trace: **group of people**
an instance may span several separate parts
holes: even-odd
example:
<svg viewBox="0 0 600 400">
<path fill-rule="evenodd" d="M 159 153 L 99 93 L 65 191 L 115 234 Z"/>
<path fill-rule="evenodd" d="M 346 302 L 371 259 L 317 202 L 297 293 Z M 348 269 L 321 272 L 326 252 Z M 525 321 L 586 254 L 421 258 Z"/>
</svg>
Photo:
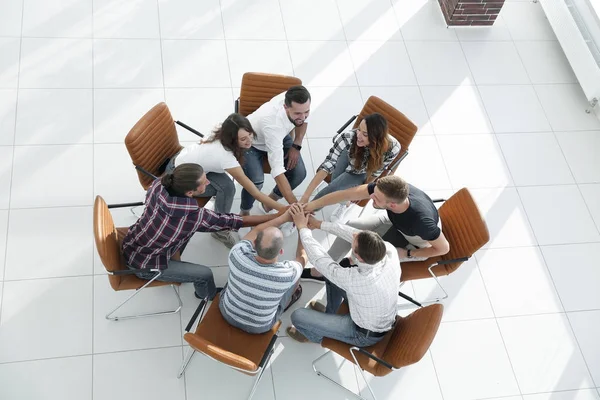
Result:
<svg viewBox="0 0 600 400">
<path fill-rule="evenodd" d="M 400 154 L 400 143 L 388 133 L 386 118 L 376 113 L 365 116 L 354 130 L 340 133 L 333 138 L 333 146 L 300 199 L 292 192 L 307 177 L 301 151 L 308 124 L 311 96 L 304 86 L 294 86 L 261 106 L 247 117 L 233 113 L 206 139 L 183 149 L 168 162 L 165 174 L 148 188 L 143 215 L 129 230 L 123 241 L 123 252 L 127 266 L 143 279 L 151 279 L 160 271 L 159 281 L 193 282 L 196 297 L 212 300 L 220 291 L 219 309 L 228 323 L 251 334 L 259 334 L 270 330 L 282 315 L 302 294 L 301 279 L 323 282 L 326 287 L 327 305 L 315 302 L 292 313 L 292 326 L 287 328 L 288 336 L 302 342 L 320 342 L 324 336 L 359 346 L 371 345 L 382 339 L 394 325 L 402 262 L 410 262 L 448 253 L 449 245 L 443 234 L 438 212 L 432 201 L 425 193 L 396 176 L 378 177 Z M 198 264 L 173 260 L 173 255 L 181 253 L 195 232 L 211 232 L 213 237 L 231 248 L 228 259 L 229 277 L 223 289 L 216 287 L 210 268 Z M 351 202 L 371 198 L 377 213 L 342 224 Z M 295 227 L 299 233 L 295 260 L 282 260 L 284 237 Z M 268 196 L 261 191 L 264 181 L 263 160 L 267 158 L 276 186 Z M 316 228 L 338 236 L 330 249 L 325 249 L 311 234 Z M 339 205 L 331 222 L 321 221 L 314 217 L 314 211 L 335 204 Z M 230 176 L 243 187 L 239 214 L 231 213 L 236 188 Z M 214 211 L 197 205 L 196 197 L 215 197 Z M 345 299 L 351 313 L 337 316 L 337 310 Z M 331 182 L 313 197 L 313 193 L 329 174 Z M 260 215 L 249 215 L 255 201 L 259 200 Z M 240 240 L 237 231 L 242 227 L 254 227 Z"/>
</svg>

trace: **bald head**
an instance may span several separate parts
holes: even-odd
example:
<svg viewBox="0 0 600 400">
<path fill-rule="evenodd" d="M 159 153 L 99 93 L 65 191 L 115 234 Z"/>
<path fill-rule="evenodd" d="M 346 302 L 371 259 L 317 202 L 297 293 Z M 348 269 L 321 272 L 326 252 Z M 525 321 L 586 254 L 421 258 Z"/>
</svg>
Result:
<svg viewBox="0 0 600 400">
<path fill-rule="evenodd" d="M 255 242 L 255 248 L 259 257 L 269 260 L 277 258 L 283 246 L 284 241 L 282 231 L 276 227 L 268 227 L 258 233 Z"/>
</svg>

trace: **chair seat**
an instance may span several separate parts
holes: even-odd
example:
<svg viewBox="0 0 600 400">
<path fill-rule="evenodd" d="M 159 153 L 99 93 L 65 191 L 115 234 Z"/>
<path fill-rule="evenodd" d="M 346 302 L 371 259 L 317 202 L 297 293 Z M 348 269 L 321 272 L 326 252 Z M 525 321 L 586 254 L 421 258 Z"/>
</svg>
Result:
<svg viewBox="0 0 600 400">
<path fill-rule="evenodd" d="M 184 338 L 192 348 L 230 366 L 244 370 L 250 373 L 256 372 L 272 337 L 276 334 L 281 322 L 277 322 L 270 331 L 262 334 L 250 334 L 229 324 L 223 318 L 219 309 L 219 296 L 217 294 L 204 318 L 197 328 L 195 333 L 185 333 Z"/>
</svg>

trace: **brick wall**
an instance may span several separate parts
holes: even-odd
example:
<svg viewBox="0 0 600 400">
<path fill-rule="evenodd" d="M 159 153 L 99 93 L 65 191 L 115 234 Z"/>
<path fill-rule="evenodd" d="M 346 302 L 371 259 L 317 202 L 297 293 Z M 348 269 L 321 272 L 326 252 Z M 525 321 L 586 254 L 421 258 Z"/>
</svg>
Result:
<svg viewBox="0 0 600 400">
<path fill-rule="evenodd" d="M 445 18 L 448 26 L 480 26 L 493 25 L 503 5 L 505 0 L 438 0 Z"/>
</svg>

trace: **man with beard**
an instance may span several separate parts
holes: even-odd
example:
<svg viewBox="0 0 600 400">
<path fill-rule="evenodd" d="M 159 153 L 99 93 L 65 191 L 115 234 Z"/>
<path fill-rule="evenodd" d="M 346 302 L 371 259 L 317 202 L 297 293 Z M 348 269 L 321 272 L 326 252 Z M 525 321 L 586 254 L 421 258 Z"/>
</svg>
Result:
<svg viewBox="0 0 600 400">
<path fill-rule="evenodd" d="M 308 203 L 304 209 L 308 211 L 344 201 L 352 201 L 372 198 L 374 208 L 381 210 L 372 215 L 349 221 L 347 225 L 362 230 L 369 230 L 380 234 L 385 242 L 389 242 L 397 248 L 400 262 L 419 261 L 432 257 L 445 254 L 450 250 L 449 244 L 441 230 L 441 222 L 438 211 L 430 197 L 422 191 L 408 183 L 398 176 L 385 176 L 372 183 L 345 190 L 332 193 Z M 345 257 L 351 246 L 345 241 L 337 238 L 328 252 L 333 259 L 338 261 Z M 313 270 L 306 269 L 303 273 L 302 278 L 318 281 L 323 281 L 322 277 Z"/>
<path fill-rule="evenodd" d="M 283 93 L 276 96 L 247 117 L 256 133 L 256 138 L 251 148 L 246 152 L 243 168 L 246 175 L 261 190 L 264 180 L 263 160 L 266 156 L 271 167 L 271 174 L 275 180 L 276 186 L 268 196 L 276 201 L 284 197 L 289 204 L 297 203 L 297 199 L 292 191 L 306 178 L 306 170 L 300 152 L 307 127 L 306 120 L 310 112 L 311 97 L 307 89 L 303 86 L 293 86 Z M 253 205 L 255 200 L 247 191 L 243 189 L 242 193 L 240 210 L 241 215 L 248 215 Z M 270 207 L 261 203 L 264 212 L 272 211 Z"/>
</svg>

